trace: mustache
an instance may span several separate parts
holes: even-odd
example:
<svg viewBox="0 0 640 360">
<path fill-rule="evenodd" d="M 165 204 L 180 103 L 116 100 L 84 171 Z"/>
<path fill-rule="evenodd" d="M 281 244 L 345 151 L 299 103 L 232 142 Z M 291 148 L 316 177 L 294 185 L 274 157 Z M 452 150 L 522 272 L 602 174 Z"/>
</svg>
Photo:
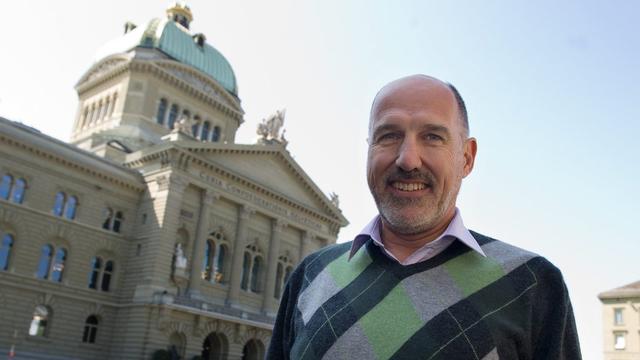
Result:
<svg viewBox="0 0 640 360">
<path fill-rule="evenodd" d="M 427 171 L 422 171 L 418 169 L 414 169 L 410 171 L 406 171 L 399 168 L 395 168 L 391 173 L 387 174 L 386 179 L 386 183 L 402 180 L 417 180 L 421 181 L 425 183 L 429 186 L 432 186 L 435 182 L 435 176 L 431 172 Z"/>
</svg>

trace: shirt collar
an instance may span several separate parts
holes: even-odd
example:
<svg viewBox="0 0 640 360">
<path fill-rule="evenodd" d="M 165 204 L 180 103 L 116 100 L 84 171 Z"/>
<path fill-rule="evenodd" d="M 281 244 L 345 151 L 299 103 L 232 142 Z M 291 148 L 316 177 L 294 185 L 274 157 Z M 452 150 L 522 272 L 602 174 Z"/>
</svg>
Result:
<svg viewBox="0 0 640 360">
<path fill-rule="evenodd" d="M 459 209 L 457 207 L 456 209 L 454 217 L 449 224 L 446 230 L 436 239 L 429 243 L 431 243 L 448 236 L 452 237 L 460 241 L 464 244 L 484 257 L 486 256 L 479 244 L 464 225 Z M 355 238 L 352 243 L 349 256 L 349 261 L 367 241 L 370 238 L 379 245 L 384 248 L 380 233 L 381 220 L 380 215 L 376 215 L 363 229 Z"/>
</svg>

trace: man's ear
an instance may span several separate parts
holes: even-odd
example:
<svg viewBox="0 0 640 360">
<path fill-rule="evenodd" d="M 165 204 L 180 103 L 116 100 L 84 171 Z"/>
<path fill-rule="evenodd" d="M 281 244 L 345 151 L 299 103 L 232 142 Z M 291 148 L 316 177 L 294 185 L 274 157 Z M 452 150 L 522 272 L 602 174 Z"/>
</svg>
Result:
<svg viewBox="0 0 640 360">
<path fill-rule="evenodd" d="M 464 157 L 465 161 L 464 166 L 463 177 L 468 176 L 472 171 L 474 166 L 477 149 L 477 140 L 472 137 L 465 140 L 464 149 Z"/>
</svg>

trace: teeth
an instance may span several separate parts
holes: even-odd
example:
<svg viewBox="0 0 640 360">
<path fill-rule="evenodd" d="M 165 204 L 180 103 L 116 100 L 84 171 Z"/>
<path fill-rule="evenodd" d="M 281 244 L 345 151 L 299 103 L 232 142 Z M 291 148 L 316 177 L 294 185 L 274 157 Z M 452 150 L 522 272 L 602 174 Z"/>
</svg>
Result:
<svg viewBox="0 0 640 360">
<path fill-rule="evenodd" d="M 422 190 L 426 187 L 424 183 L 405 183 L 395 182 L 391 185 L 395 188 L 399 190 L 406 191 L 413 191 Z"/>
</svg>

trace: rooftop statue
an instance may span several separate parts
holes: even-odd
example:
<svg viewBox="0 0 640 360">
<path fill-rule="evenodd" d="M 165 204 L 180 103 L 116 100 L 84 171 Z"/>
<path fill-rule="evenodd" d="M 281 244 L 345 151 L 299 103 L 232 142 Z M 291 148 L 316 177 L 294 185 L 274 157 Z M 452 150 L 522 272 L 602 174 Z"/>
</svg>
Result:
<svg viewBox="0 0 640 360">
<path fill-rule="evenodd" d="M 279 144 L 286 146 L 288 143 L 284 135 L 287 130 L 280 131 L 284 124 L 285 112 L 287 111 L 284 109 L 282 110 L 277 110 L 275 114 L 270 115 L 267 119 L 263 119 L 261 123 L 258 125 L 257 134 L 260 136 L 257 142 L 264 145 Z"/>
</svg>

